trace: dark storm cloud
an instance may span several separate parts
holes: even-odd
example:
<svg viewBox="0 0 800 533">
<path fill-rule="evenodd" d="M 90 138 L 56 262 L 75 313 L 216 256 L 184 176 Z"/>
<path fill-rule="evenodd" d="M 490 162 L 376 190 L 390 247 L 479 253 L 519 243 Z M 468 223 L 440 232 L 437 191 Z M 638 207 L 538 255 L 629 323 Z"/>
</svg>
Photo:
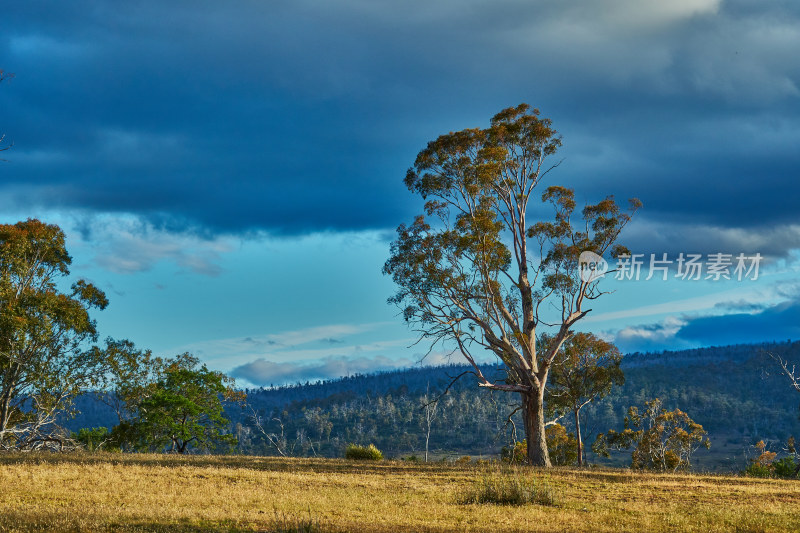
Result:
<svg viewBox="0 0 800 533">
<path fill-rule="evenodd" d="M 0 87 L 1 125 L 16 143 L 10 162 L 2 167 L 2 207 L 58 206 L 136 213 L 158 221 L 186 221 L 213 233 L 261 229 L 292 234 L 323 229 L 387 228 L 407 219 L 419 206 L 401 184 L 404 171 L 427 141 L 446 131 L 484 125 L 496 110 L 525 101 L 540 107 L 565 137 L 565 162 L 552 177 L 577 187 L 579 200 L 595 201 L 611 192 L 622 198 L 638 195 L 645 203 L 644 219 L 679 232 L 693 225 L 760 234 L 766 227 L 788 227 L 795 223 L 800 116 L 799 9 L 794 3 L 701 0 L 564 2 L 233 2 L 25 2 L 4 8 L 4 31 L 0 41 L 0 66 L 18 76 Z M 778 256 L 790 245 L 776 242 Z"/>
<path fill-rule="evenodd" d="M 791 301 L 774 306 L 758 313 L 740 313 L 718 316 L 704 317 L 692 319 L 677 332 L 677 338 L 708 345 L 721 345 L 779 340 L 800 338 L 800 301 Z"/>
<path fill-rule="evenodd" d="M 800 286 L 796 283 L 784 283 L 776 289 L 775 294 L 788 299 L 776 304 L 743 299 L 719 302 L 712 307 L 727 314 L 700 315 L 684 314 L 669 316 L 659 322 L 634 325 L 629 325 L 618 331 L 606 332 L 622 350 L 627 352 L 690 348 L 699 346 L 739 344 L 791 339 L 800 339 Z"/>
</svg>

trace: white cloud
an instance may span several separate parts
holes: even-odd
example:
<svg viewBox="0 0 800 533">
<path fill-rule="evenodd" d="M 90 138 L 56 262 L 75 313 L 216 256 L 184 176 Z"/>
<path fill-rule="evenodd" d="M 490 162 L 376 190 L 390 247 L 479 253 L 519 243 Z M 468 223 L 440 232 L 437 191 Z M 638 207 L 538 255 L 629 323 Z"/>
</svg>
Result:
<svg viewBox="0 0 800 533">
<path fill-rule="evenodd" d="M 414 361 L 402 358 L 398 359 L 378 355 L 370 358 L 364 357 L 328 357 L 319 361 L 302 363 L 294 362 L 275 362 L 261 358 L 237 367 L 230 373 L 233 377 L 245 380 L 256 385 L 276 385 L 289 382 L 322 379 L 329 379 L 357 374 L 362 374 L 413 366 Z"/>
<path fill-rule="evenodd" d="M 658 323 L 632 326 L 626 327 L 614 333 L 605 333 L 606 337 L 611 336 L 614 343 L 622 350 L 626 352 L 664 349 L 666 345 L 674 349 L 688 347 L 687 343 L 677 341 L 676 336 L 680 329 L 687 324 L 687 320 L 674 316 L 670 316 Z"/>
<path fill-rule="evenodd" d="M 393 323 L 389 322 L 376 322 L 360 324 L 333 324 L 275 333 L 208 340 L 175 347 L 170 352 L 191 352 L 209 361 L 215 361 L 217 366 L 230 368 L 258 358 L 279 364 L 287 363 L 298 364 L 308 364 L 331 358 L 363 357 L 378 352 L 390 353 L 404 350 L 416 339 L 408 338 L 385 340 L 374 340 L 363 336 Z"/>
<path fill-rule="evenodd" d="M 222 255 L 235 250 L 235 238 L 220 236 L 207 239 L 189 232 L 173 232 L 155 227 L 153 224 L 135 216 L 103 214 L 92 216 L 64 229 L 75 246 L 87 248 L 94 252 L 94 262 L 102 268 L 117 273 L 128 274 L 150 270 L 161 261 L 169 261 L 184 269 L 195 273 L 212 276 L 219 275 L 222 270 L 219 264 Z"/>
</svg>

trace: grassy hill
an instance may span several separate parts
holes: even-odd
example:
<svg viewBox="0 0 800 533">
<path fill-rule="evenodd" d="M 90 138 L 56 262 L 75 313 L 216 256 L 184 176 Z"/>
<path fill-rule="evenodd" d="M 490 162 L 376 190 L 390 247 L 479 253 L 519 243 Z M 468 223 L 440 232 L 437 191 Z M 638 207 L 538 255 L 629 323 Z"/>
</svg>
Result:
<svg viewBox="0 0 800 533">
<path fill-rule="evenodd" d="M 176 456 L 123 454 L 67 455 L 0 455 L 0 532 L 33 531 L 151 531 L 398 532 L 495 532 L 638 531 L 759 532 L 800 531 L 800 483 L 710 475 L 637 474 L 626 470 L 557 468 L 546 472 L 540 470 L 498 471 L 495 465 L 419 464 L 386 461 L 371 463 L 326 459 L 290 459 L 225 456 Z M 550 491 L 554 500 L 548 504 L 504 505 L 463 503 L 463 497 L 488 475 L 527 479 Z"/>
</svg>

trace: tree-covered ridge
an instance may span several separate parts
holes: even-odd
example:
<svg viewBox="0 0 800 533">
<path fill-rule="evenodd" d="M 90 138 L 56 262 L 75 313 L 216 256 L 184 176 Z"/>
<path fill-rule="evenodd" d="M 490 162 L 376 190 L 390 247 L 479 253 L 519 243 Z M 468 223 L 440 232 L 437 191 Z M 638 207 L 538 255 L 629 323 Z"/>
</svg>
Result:
<svg viewBox="0 0 800 533">
<path fill-rule="evenodd" d="M 800 361 L 800 341 L 754 345 L 739 345 L 650 353 L 634 353 L 623 357 L 626 384 L 613 388 L 608 396 L 586 406 L 582 412 L 587 448 L 597 435 L 611 429 L 621 430 L 628 408 L 659 397 L 667 409 L 679 408 L 707 430 L 712 450 L 698 452 L 698 466 L 708 469 L 742 468 L 746 448 L 762 439 L 777 447 L 791 435 L 800 436 L 797 395 L 764 351 L 780 353 L 785 359 Z M 278 455 L 278 449 L 252 421 L 255 410 L 267 435 L 273 435 L 286 454 L 339 456 L 348 443 L 366 444 L 373 443 L 390 457 L 423 455 L 426 429 L 423 396 L 439 393 L 467 367 L 457 366 L 406 369 L 314 383 L 302 383 L 274 388 L 246 390 L 249 409 L 233 406 L 225 413 L 233 422 L 230 430 L 239 438 L 238 452 Z M 430 449 L 434 457 L 445 455 L 495 455 L 512 440 L 513 426 L 505 422 L 514 407 L 511 396 L 476 389 L 469 375 L 461 378 L 440 401 L 430 434 Z M 68 423 L 74 428 L 113 424 L 113 414 L 88 395 L 79 400 L 81 415 Z M 521 421 L 515 418 L 518 440 L 522 440 Z M 588 462 L 604 462 L 601 458 L 587 452 Z M 572 432 L 572 423 L 567 416 L 560 421 Z M 622 464 L 625 457 L 617 456 L 616 463 Z M 485 367 L 486 372 L 495 372 L 495 367 Z"/>
</svg>

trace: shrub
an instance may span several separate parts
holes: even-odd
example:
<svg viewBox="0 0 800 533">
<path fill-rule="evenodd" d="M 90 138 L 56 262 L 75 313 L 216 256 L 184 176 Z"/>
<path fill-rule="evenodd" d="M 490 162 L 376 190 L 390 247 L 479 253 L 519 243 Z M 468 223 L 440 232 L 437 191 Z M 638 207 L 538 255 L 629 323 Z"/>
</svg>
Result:
<svg viewBox="0 0 800 533">
<path fill-rule="evenodd" d="M 767 478 L 772 477 L 772 471 L 769 466 L 762 465 L 756 462 L 751 462 L 745 469 L 742 473 L 747 476 L 761 478 Z"/>
<path fill-rule="evenodd" d="M 750 464 L 746 467 L 742 473 L 747 476 L 764 478 L 775 477 L 796 479 L 800 473 L 800 467 L 795 459 L 796 453 L 794 439 L 790 437 L 787 448 L 790 454 L 776 461 L 777 453 L 768 450 L 763 440 L 758 442 L 754 447 L 759 456 L 750 459 Z"/>
<path fill-rule="evenodd" d="M 555 505 L 555 495 L 550 483 L 546 479 L 540 480 L 526 476 L 519 469 L 501 469 L 485 471 L 473 486 L 467 488 L 459 496 L 459 503 L 468 504 L 526 505 L 524 504 Z"/>
<path fill-rule="evenodd" d="M 794 457 L 788 456 L 772 463 L 773 470 L 776 476 L 784 478 L 798 478 L 798 465 L 795 461 Z"/>
<path fill-rule="evenodd" d="M 77 433 L 73 432 L 71 438 L 82 445 L 87 451 L 92 452 L 102 449 L 109 451 L 117 451 L 120 449 L 115 444 L 112 434 L 106 427 L 98 427 L 96 428 L 81 428 Z"/>
<path fill-rule="evenodd" d="M 368 446 L 362 446 L 351 444 L 346 448 L 345 455 L 345 459 L 379 461 L 383 459 L 383 453 L 372 444 Z"/>
</svg>

